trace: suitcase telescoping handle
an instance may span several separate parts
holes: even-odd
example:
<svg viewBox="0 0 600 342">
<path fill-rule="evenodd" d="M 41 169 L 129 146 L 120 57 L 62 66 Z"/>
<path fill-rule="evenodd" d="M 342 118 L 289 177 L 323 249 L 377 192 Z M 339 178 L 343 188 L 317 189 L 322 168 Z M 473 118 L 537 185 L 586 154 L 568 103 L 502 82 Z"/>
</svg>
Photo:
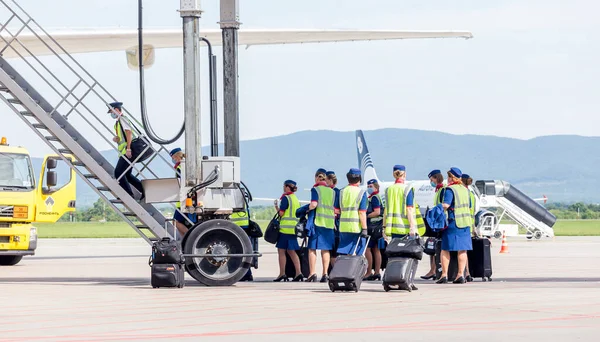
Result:
<svg viewBox="0 0 600 342">
<path fill-rule="evenodd" d="M 357 250 L 362 238 L 363 237 L 359 235 L 359 237 L 357 241 L 357 243 L 354 250 L 352 256 L 356 255 Z M 365 247 L 362 254 L 360 255 L 364 256 L 365 253 L 369 242 L 371 237 L 369 236 L 368 235 L 365 243 Z"/>
</svg>

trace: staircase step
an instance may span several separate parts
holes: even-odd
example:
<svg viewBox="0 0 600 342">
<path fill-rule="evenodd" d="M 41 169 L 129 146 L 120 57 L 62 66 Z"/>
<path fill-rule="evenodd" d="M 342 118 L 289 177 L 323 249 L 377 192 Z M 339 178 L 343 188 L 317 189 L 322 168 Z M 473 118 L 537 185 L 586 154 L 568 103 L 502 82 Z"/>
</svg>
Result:
<svg viewBox="0 0 600 342">
<path fill-rule="evenodd" d="M 137 216 L 135 213 L 131 212 L 121 212 L 124 214 L 122 215 L 134 217 Z"/>
<path fill-rule="evenodd" d="M 0 86 L 0 92 L 9 92 L 9 89 L 8 88 L 4 86 Z"/>
<path fill-rule="evenodd" d="M 28 111 L 20 111 L 19 113 L 24 116 L 29 116 L 33 117 L 35 115 L 32 112 Z"/>
<path fill-rule="evenodd" d="M 102 191 L 111 191 L 108 187 L 102 186 L 96 188 L 99 190 Z"/>
<path fill-rule="evenodd" d="M 79 161 L 75 161 L 71 163 L 75 166 L 85 166 L 85 164 L 83 162 Z"/>
<path fill-rule="evenodd" d="M 8 98 L 8 102 L 14 104 L 22 104 L 22 102 L 18 99 L 10 98 L 9 100 Z"/>
<path fill-rule="evenodd" d="M 57 150 L 61 153 L 68 154 L 73 154 L 73 152 L 71 150 L 67 149 L 59 149 Z"/>
<path fill-rule="evenodd" d="M 139 229 L 151 229 L 146 225 L 137 225 L 135 226 Z"/>
<path fill-rule="evenodd" d="M 53 136 L 45 136 L 45 139 L 49 141 L 54 141 L 58 142 L 60 141 L 57 137 Z"/>
<path fill-rule="evenodd" d="M 108 201 L 114 204 L 122 204 L 123 202 L 122 200 L 118 199 L 111 199 Z"/>
<path fill-rule="evenodd" d="M 46 129 L 48 128 L 44 125 L 39 123 L 36 123 L 32 124 L 33 127 L 39 129 Z"/>
<path fill-rule="evenodd" d="M 97 175 L 91 174 L 84 174 L 84 177 L 90 179 L 99 179 Z"/>
</svg>

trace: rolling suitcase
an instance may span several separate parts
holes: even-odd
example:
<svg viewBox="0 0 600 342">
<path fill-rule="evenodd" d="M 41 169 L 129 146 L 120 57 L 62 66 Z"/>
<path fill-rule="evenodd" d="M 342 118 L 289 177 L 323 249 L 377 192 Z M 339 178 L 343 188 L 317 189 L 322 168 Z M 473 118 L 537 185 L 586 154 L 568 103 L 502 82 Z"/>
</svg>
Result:
<svg viewBox="0 0 600 342">
<path fill-rule="evenodd" d="M 452 281 L 455 279 L 458 272 L 458 253 L 455 251 L 450 251 L 450 262 L 448 268 L 448 273 L 447 280 Z M 442 242 L 441 239 L 436 242 L 435 253 L 436 274 L 435 279 L 436 280 L 440 279 L 442 273 L 441 254 L 441 246 Z"/>
<path fill-rule="evenodd" d="M 184 288 L 184 268 L 182 264 L 153 264 L 151 270 L 151 284 L 153 288 L 167 287 L 171 287 Z"/>
<path fill-rule="evenodd" d="M 295 251 L 299 257 L 301 269 L 301 272 L 306 279 L 310 276 L 309 261 L 309 254 L 308 247 L 306 247 L 307 239 L 308 238 L 304 238 L 300 250 Z M 295 267 L 289 254 L 286 251 L 286 261 L 285 272 L 286 276 L 293 279 L 296 275 Z"/>
<path fill-rule="evenodd" d="M 382 280 L 384 290 L 387 292 L 391 290 L 391 286 L 398 286 L 398 290 L 403 290 L 412 292 L 414 279 L 418 265 L 418 260 L 413 258 L 399 257 L 389 257 L 387 267 Z"/>
<path fill-rule="evenodd" d="M 485 238 L 478 238 L 474 237 L 472 240 L 473 249 L 467 252 L 470 275 L 474 278 L 482 278 L 482 281 L 492 281 L 491 243 L 489 239 Z"/>
<path fill-rule="evenodd" d="M 362 238 L 359 236 L 357 244 L 352 255 L 342 255 L 338 256 L 329 276 L 328 284 L 331 291 L 352 291 L 357 292 L 360 288 L 363 278 L 366 273 L 368 265 L 364 252 L 369 241 L 370 237 L 368 237 L 362 255 L 356 255 L 357 250 Z"/>
</svg>

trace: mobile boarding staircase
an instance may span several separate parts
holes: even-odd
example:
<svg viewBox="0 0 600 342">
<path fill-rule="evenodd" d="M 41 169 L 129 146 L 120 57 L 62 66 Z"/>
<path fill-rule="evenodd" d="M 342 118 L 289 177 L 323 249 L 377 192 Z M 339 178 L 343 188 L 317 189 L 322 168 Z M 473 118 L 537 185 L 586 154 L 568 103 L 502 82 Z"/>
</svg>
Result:
<svg viewBox="0 0 600 342">
<path fill-rule="evenodd" d="M 108 104 L 117 100 L 13 0 L 0 0 L 0 98 L 68 165 L 126 222 L 145 240 L 150 243 L 175 231 L 173 225 L 152 205 L 139 202 L 122 189 L 114 175 L 114 166 L 98 151 L 102 147 L 111 147 L 117 152 L 117 145 L 111 140 L 114 135 L 114 120 L 107 114 Z M 130 163 L 135 175 L 142 180 L 160 178 L 153 170 L 159 163 L 166 163 L 166 170 L 173 170 L 165 147 L 155 148 L 148 139 L 141 134 L 139 122 L 123 108 L 124 115 L 129 118 L 134 130 L 144 139 L 153 151 L 153 156 L 141 163 Z M 38 57 L 29 50 L 32 45 L 45 48 L 48 53 Z M 27 44 L 18 39 L 28 35 Z M 13 58 L 9 64 L 6 55 Z M 141 195 L 132 187 L 134 194 Z M 173 210 L 178 210 L 172 203 Z"/>
<path fill-rule="evenodd" d="M 499 217 L 490 213 L 482 213 L 483 225 L 493 221 L 494 225 L 492 233 L 494 237 L 499 238 L 502 236 L 501 225 L 500 223 L 505 215 L 514 221 L 527 231 L 526 236 L 529 239 L 534 238 L 539 239 L 544 236 L 553 238 L 554 234 L 552 227 L 556 221 L 556 217 L 542 206 L 507 182 L 495 180 L 488 181 L 477 181 L 476 186 L 479 197 L 479 203 L 481 208 L 497 208 L 502 209 Z"/>
</svg>

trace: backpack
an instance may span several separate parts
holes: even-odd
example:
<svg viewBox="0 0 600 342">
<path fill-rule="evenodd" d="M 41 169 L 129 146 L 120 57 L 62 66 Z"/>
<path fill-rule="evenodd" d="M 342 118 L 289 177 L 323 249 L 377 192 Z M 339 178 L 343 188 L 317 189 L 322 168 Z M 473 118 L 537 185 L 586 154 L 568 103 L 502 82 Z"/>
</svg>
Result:
<svg viewBox="0 0 600 342">
<path fill-rule="evenodd" d="M 163 237 L 162 239 L 153 243 L 152 248 L 152 255 L 150 256 L 149 265 L 156 264 L 184 264 L 184 259 L 182 251 L 181 243 L 169 237 Z"/>
</svg>

